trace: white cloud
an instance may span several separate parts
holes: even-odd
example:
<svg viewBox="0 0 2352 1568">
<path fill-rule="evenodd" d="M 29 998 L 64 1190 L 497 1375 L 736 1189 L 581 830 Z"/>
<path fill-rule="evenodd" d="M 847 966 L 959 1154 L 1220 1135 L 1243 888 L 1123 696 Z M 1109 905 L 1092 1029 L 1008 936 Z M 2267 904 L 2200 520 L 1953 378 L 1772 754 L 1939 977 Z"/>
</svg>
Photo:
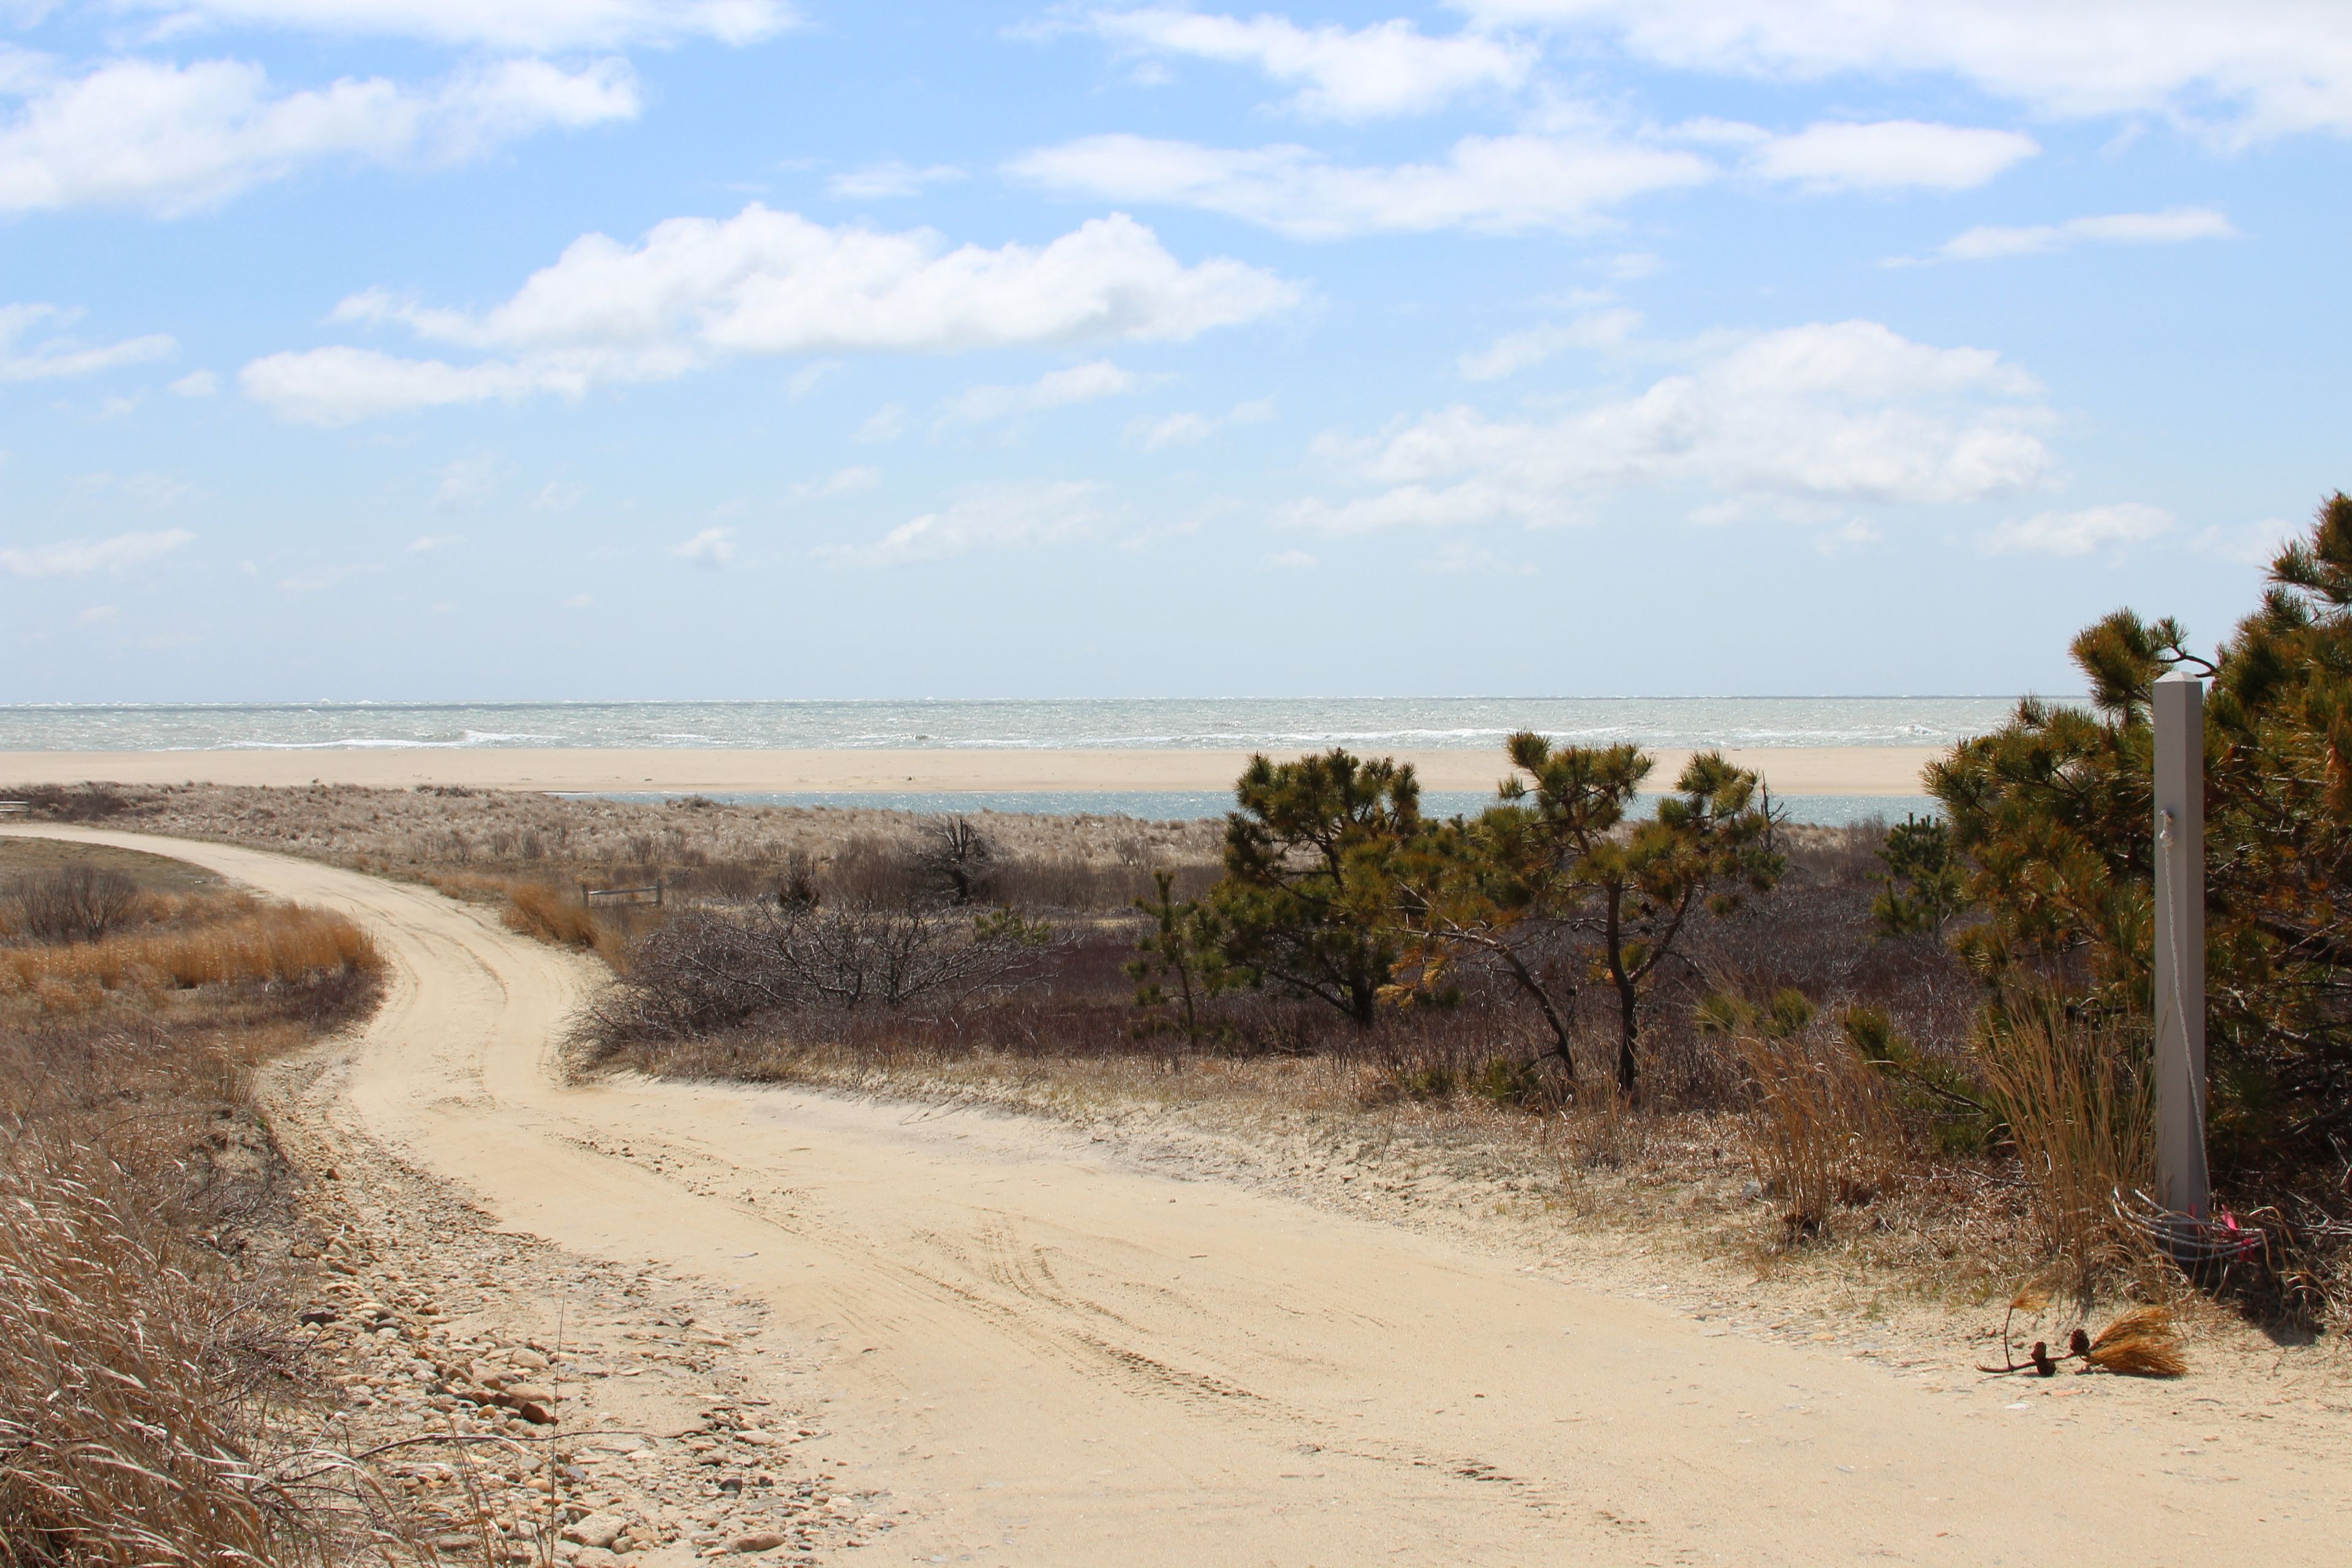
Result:
<svg viewBox="0 0 2352 1568">
<path fill-rule="evenodd" d="M 973 550 L 1030 547 L 1092 536 L 1108 521 L 1103 504 L 1105 487 L 1089 481 L 996 487 L 980 491 L 940 511 L 922 514 L 867 545 L 826 547 L 818 553 L 838 566 L 881 567 L 962 554 Z"/>
<path fill-rule="evenodd" d="M 2155 213 L 2118 214 L 2075 218 L 2059 224 L 2012 227 L 1982 226 L 1966 231 L 1947 243 L 1937 254 L 1945 260 L 1984 260 L 2065 250 L 2082 243 L 2165 244 L 2234 237 L 2238 232 L 2224 214 L 2210 209 L 2185 208 Z"/>
<path fill-rule="evenodd" d="M 508 463 L 497 453 L 480 453 L 455 460 L 440 468 L 433 504 L 436 510 L 477 510 L 489 500 L 510 472 Z"/>
<path fill-rule="evenodd" d="M 734 530 L 723 526 L 706 529 L 672 548 L 671 554 L 713 568 L 728 565 L 736 560 L 738 553 Z"/>
<path fill-rule="evenodd" d="M 1181 340 L 1287 310 L 1302 297 L 1297 285 L 1232 259 L 1181 264 L 1147 228 L 1120 214 L 1091 221 L 1045 246 L 946 248 L 931 230 L 884 233 L 853 226 L 831 227 L 754 204 L 732 219 L 675 218 L 657 226 L 635 247 L 594 233 L 575 241 L 508 300 L 481 314 L 426 307 L 372 290 L 343 301 L 338 321 L 403 324 L 425 339 L 509 355 L 464 365 L 342 346 L 269 356 L 245 367 L 244 390 L 291 418 L 332 425 L 404 408 L 520 398 L 547 392 L 577 398 L 597 384 L 662 380 L 737 355 L 822 353 L 846 351 L 949 352 L 1019 344 Z"/>
<path fill-rule="evenodd" d="M 1864 123 L 1828 122 L 1759 142 L 1748 152 L 1748 167 L 1762 177 L 1793 182 L 1821 191 L 1880 190 L 1916 187 L 1953 190 L 1975 188 L 2041 150 L 2032 138 L 2011 132 L 1905 121 Z"/>
<path fill-rule="evenodd" d="M 151 334 L 100 346 L 86 346 L 54 331 L 75 321 L 80 312 L 44 304 L 0 305 L 0 383 L 17 383 L 81 376 L 131 364 L 168 359 L 179 351 L 175 339 L 164 334 Z M 39 341 L 25 342 L 40 331 Z"/>
<path fill-rule="evenodd" d="M 2068 511 L 2052 511 L 2002 523 L 1988 537 L 1985 547 L 1997 553 L 2021 552 L 2081 557 L 2103 546 L 2146 542 L 2169 531 L 2172 521 L 2168 512 L 2142 503 L 2124 503 Z"/>
<path fill-rule="evenodd" d="M 1497 420 L 1464 406 L 1427 416 L 1368 441 L 1324 440 L 1321 452 L 1371 493 L 1294 503 L 1281 520 L 1340 534 L 1402 527 L 1456 527 L 1506 521 L 1537 524 L 1574 521 L 1612 492 L 1632 487 L 1678 487 L 1713 498 L 1706 514 L 1724 519 L 1759 507 L 1805 519 L 1841 507 L 1973 501 L 2019 489 L 2048 476 L 2054 461 L 2035 431 L 2049 420 L 2032 379 L 1988 351 L 1916 344 L 1874 321 L 1811 324 L 1706 345 L 1685 372 L 1661 379 L 1638 395 L 1549 420 Z"/>
<path fill-rule="evenodd" d="M 1139 420 L 1129 426 L 1128 440 L 1147 451 L 1199 444 L 1226 426 L 1268 423 L 1277 416 L 1271 398 L 1244 402 L 1220 416 L 1188 411 L 1181 412 L 1154 420 Z"/>
<path fill-rule="evenodd" d="M 770 37 L 793 25 L 796 12 L 782 0 L 113 0 L 119 9 L 164 13 L 172 24 L 224 26 L 271 26 L 335 35 L 393 37 L 518 50 L 606 48 L 636 43 L 665 44 L 699 37 L 740 46 Z"/>
<path fill-rule="evenodd" d="M 569 511 L 591 492 L 588 486 L 576 480 L 550 479 L 533 498 L 530 504 L 535 510 L 560 512 Z"/>
<path fill-rule="evenodd" d="M 2306 528 L 2290 520 L 2273 517 L 2239 524 L 2219 524 L 2207 527 L 2197 535 L 2193 546 L 2200 552 L 2252 566 L 2268 567 L 2285 545 L 2305 535 Z"/>
<path fill-rule="evenodd" d="M 1183 56 L 1254 67 L 1279 82 L 1299 86 L 1291 106 L 1309 117 L 1350 121 L 1434 110 L 1462 95 L 1486 89 L 1516 89 L 1525 82 L 1538 53 L 1530 44 L 1474 33 L 1431 38 L 1401 18 L 1350 30 L 1332 24 L 1305 28 L 1279 16 L 1263 15 L 1248 19 L 1157 6 L 1096 13 L 1087 22 L 1091 30 L 1132 52 Z"/>
<path fill-rule="evenodd" d="M 119 477 L 108 472 L 94 472 L 80 476 L 73 484 L 77 498 L 87 503 L 102 497 L 108 505 L 123 499 L 149 508 L 164 508 L 174 504 L 190 493 L 194 488 L 186 481 L 165 474 L 142 472 Z"/>
<path fill-rule="evenodd" d="M 1645 193 L 1702 183 L 1715 176 L 1714 166 L 1690 152 L 1648 147 L 1599 132 L 1590 134 L 1470 137 L 1455 142 L 1444 163 L 1381 167 L 1340 165 L 1308 148 L 1290 144 L 1233 150 L 1123 134 L 1091 136 L 1025 154 L 1008 165 L 1009 173 L 1051 190 L 1114 200 L 1180 204 L 1233 216 L 1301 238 L 1328 238 L 1383 231 L 1418 232 L 1459 227 L 1505 234 L 1543 228 L 1579 230 L 1596 226 L 1602 210 Z"/>
<path fill-rule="evenodd" d="M 163 531 L 127 532 L 101 540 L 67 541 L 27 548 L 0 548 L 0 570 L 23 578 L 81 576 L 100 571 L 119 572 L 163 556 L 192 542 L 195 535 L 184 530 L 172 530 Z"/>
<path fill-rule="evenodd" d="M 503 363 L 458 367 L 438 360 L 408 361 L 371 350 L 333 347 L 315 351 L 275 354 L 247 364 L 238 378 L 246 394 L 291 419 L 332 426 L 393 411 L 498 400 L 515 402 L 536 393 L 555 392 L 575 397 L 583 395 L 592 383 L 589 374 L 544 364 L 529 368 Z"/>
<path fill-rule="evenodd" d="M 1186 410 L 1154 420 L 1138 421 L 1129 426 L 1129 438 L 1146 450 L 1158 450 L 1171 447 L 1199 444 L 1214 433 L 1218 424 L 1212 417 Z"/>
<path fill-rule="evenodd" d="M 896 402 L 881 405 L 861 424 L 851 438 L 861 444 L 880 444 L 894 440 L 905 431 L 907 409 Z"/>
<path fill-rule="evenodd" d="M 84 625 L 104 625 L 114 624 L 120 620 L 121 613 L 119 606 L 109 605 L 102 605 L 86 607 L 76 616 L 77 623 Z"/>
<path fill-rule="evenodd" d="M 190 398 L 208 398 L 217 395 L 221 385 L 219 375 L 209 370 L 198 370 L 167 384 L 166 390 L 174 395 Z"/>
<path fill-rule="evenodd" d="M 1318 558 L 1310 552 L 1295 549 L 1267 553 L 1264 558 L 1265 563 L 1276 569 L 1294 570 L 1310 569 L 1318 564 Z"/>
<path fill-rule="evenodd" d="M 562 601 L 562 607 L 583 611 L 599 608 L 599 601 L 591 595 L 583 593 L 569 596 Z"/>
<path fill-rule="evenodd" d="M 1811 80 L 1846 72 L 1879 76 L 1922 72 L 1952 76 L 2046 114 L 2073 117 L 2159 114 L 2215 125 L 2228 137 L 2245 139 L 2309 131 L 2352 132 L 2352 9 L 2333 0 L 2074 0 L 2056 5 L 2042 0 L 1461 0 L 1476 21 L 1494 27 L 1545 23 L 1570 31 L 1607 33 L 1639 58 L 1670 67 L 1769 79 Z"/>
<path fill-rule="evenodd" d="M 1138 376 L 1108 361 L 1096 361 L 1048 373 L 1035 382 L 1021 385 L 980 385 L 970 388 L 945 404 L 942 417 L 949 421 L 979 422 L 1003 418 L 1131 394 L 1141 384 Z"/>
<path fill-rule="evenodd" d="M 827 191 L 835 196 L 856 200 L 890 199 L 918 195 L 929 185 L 965 179 L 964 171 L 950 165 L 935 165 L 919 169 L 898 161 L 889 161 L 839 174 L 827 181 Z"/>
<path fill-rule="evenodd" d="M 784 495 L 788 503 L 833 499 L 870 490 L 880 483 L 880 469 L 868 466 L 849 466 L 837 470 L 824 480 L 793 485 Z"/>
<path fill-rule="evenodd" d="M 380 566 L 371 563 L 348 563 L 319 568 L 308 573 L 299 574 L 280 579 L 276 585 L 281 592 L 290 595 L 303 595 L 325 592 L 355 576 L 373 574 L 381 570 Z"/>
<path fill-rule="evenodd" d="M 260 66 L 226 59 L 176 65 L 128 58 L 100 65 L 79 76 L 43 75 L 0 93 L 24 100 L 0 125 L 0 212 L 116 205 L 173 216 L 215 205 L 243 190 L 329 158 L 354 158 L 380 163 L 436 165 L 462 162 L 504 142 L 550 128 L 573 129 L 635 116 L 640 106 L 635 78 L 625 62 L 607 59 L 572 72 L 538 59 L 513 59 L 462 69 L 431 90 L 415 91 L 383 79 L 343 79 L 323 89 L 274 92 Z"/>
<path fill-rule="evenodd" d="M 805 365 L 795 371 L 786 383 L 787 394 L 795 402 L 807 396 L 825 379 L 842 368 L 845 363 L 837 360 L 819 360 Z"/>
<path fill-rule="evenodd" d="M 460 536 L 446 534 L 418 536 L 404 548 L 408 553 L 429 553 L 447 548 L 460 542 Z"/>
<path fill-rule="evenodd" d="M 1490 549 L 1459 541 L 1451 541 L 1443 545 L 1433 555 L 1417 562 L 1418 569 L 1427 574 L 1533 576 L 1539 574 L 1532 563 L 1508 561 Z"/>
<path fill-rule="evenodd" d="M 1545 362 L 1570 348 L 1611 349 L 1627 342 L 1640 328 L 1643 319 L 1638 311 L 1621 308 L 1591 313 L 1567 323 L 1549 323 L 1501 337 L 1486 349 L 1460 356 L 1456 369 L 1464 379 L 1476 381 L 1500 378 Z"/>
</svg>

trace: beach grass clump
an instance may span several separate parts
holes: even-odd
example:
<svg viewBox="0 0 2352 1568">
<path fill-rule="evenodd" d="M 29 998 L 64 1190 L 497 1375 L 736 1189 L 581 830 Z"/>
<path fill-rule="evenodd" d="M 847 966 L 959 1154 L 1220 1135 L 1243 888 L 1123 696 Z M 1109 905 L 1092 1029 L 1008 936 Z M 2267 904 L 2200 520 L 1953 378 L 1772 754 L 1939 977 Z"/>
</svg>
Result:
<svg viewBox="0 0 2352 1568">
<path fill-rule="evenodd" d="M 595 952 L 607 938 L 593 911 L 575 890 L 568 896 L 563 889 L 541 880 L 516 879 L 507 883 L 502 920 L 509 928 L 557 945 Z"/>
<path fill-rule="evenodd" d="M 1701 1013 L 1727 1035 L 1751 1083 L 1751 1102 L 1740 1123 L 1745 1145 L 1764 1194 L 1782 1205 L 1780 1222 L 1789 1242 L 1819 1236 L 1838 1209 L 1866 1206 L 1914 1161 L 1887 1100 L 1885 1087 L 1822 1021 L 1800 993 L 1784 989 L 1765 1007 L 1742 1007 L 1727 997 L 1711 998 Z"/>
<path fill-rule="evenodd" d="M 2147 1037 L 2128 1020 L 2073 1018 L 2059 997 L 2031 992 L 1987 1012 L 1976 1045 L 1976 1057 L 2033 1198 L 2033 1212 L 2063 1281 L 2085 1298 L 2100 1277 L 2140 1259 L 2146 1246 L 2119 1210 L 2118 1199 L 2150 1185 L 2153 1164 L 2153 1090 Z"/>
</svg>

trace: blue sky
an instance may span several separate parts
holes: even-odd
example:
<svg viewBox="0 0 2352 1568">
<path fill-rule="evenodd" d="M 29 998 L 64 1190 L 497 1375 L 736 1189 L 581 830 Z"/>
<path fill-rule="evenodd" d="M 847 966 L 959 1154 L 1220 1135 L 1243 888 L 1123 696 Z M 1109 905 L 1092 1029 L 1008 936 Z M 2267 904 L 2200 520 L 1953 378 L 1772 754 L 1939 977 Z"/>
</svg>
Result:
<svg viewBox="0 0 2352 1568">
<path fill-rule="evenodd" d="M 2117 603 L 2180 615 L 2211 638 L 2252 603 L 2268 546 L 2348 483 L 2345 256 L 2352 253 L 2352 6 L 2157 0 L 1491 0 L 1289 10 L 793 0 L 0 0 L 0 700 L 1337 694 L 1883 693 L 2072 690 L 2065 638 Z"/>
</svg>

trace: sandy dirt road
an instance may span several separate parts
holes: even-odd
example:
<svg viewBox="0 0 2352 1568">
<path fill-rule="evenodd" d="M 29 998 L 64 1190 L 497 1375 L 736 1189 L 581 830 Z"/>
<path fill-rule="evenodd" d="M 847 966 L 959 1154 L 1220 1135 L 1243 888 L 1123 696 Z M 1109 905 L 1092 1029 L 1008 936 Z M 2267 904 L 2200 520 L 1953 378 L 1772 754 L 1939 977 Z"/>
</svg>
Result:
<svg viewBox="0 0 2352 1568">
<path fill-rule="evenodd" d="M 346 910 L 373 929 L 394 970 L 386 1005 L 353 1043 L 339 1135 L 376 1139 L 473 1194 L 508 1225 L 574 1250 L 700 1277 L 765 1301 L 775 1331 L 824 1348 L 836 1449 L 912 1510 L 900 1528 L 858 1555 L 887 1561 L 1078 1564 L 1666 1563 L 2341 1563 L 2352 1530 L 2352 1423 L 2299 1394 L 2246 1384 L 1983 1381 L 1964 1371 L 1969 1348 L 1907 1367 L 1725 1331 L 1719 1323 L 1528 1271 L 1513 1259 L 1224 1184 L 1156 1173 L 1121 1150 L 1036 1122 L 776 1089 L 618 1081 L 567 1088 L 552 1076 L 551 1038 L 596 983 L 589 967 L 429 891 L 256 851 L 98 832 L 36 829 L 174 853 L 271 893 Z"/>
</svg>

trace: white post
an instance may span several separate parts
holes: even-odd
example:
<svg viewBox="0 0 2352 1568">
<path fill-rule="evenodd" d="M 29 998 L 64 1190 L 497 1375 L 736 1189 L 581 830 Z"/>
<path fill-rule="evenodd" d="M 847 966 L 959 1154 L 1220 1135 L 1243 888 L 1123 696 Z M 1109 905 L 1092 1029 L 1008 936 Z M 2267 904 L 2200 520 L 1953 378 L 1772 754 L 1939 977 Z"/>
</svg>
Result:
<svg viewBox="0 0 2352 1568">
<path fill-rule="evenodd" d="M 2203 807 L 2204 764 L 2201 680 L 2175 672 L 2158 679 L 2153 688 L 2155 848 L 2154 1011 L 2155 1024 L 2157 1200 L 2168 1212 L 2200 1222 L 2210 1217 L 2210 1191 L 2204 1137 L 2206 1095 Z"/>
</svg>

